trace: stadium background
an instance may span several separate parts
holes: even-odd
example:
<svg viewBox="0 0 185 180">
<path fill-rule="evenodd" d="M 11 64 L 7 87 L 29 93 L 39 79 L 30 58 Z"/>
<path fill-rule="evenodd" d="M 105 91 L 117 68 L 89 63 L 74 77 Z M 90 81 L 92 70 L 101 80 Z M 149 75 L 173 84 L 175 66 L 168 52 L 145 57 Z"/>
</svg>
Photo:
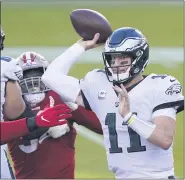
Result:
<svg viewBox="0 0 185 180">
<path fill-rule="evenodd" d="M 174 76 L 183 84 L 183 59 L 182 55 L 183 41 L 183 8 L 182 3 L 159 3 L 159 1 L 145 1 L 138 3 L 131 1 L 127 2 L 123 1 L 100 1 L 94 0 L 93 2 L 89 1 L 67 1 L 57 0 L 53 1 L 43 0 L 34 0 L 30 1 L 24 0 L 7 0 L 2 2 L 1 12 L 2 24 L 4 30 L 6 34 L 6 47 L 4 53 L 15 57 L 26 50 L 35 49 L 39 52 L 42 51 L 46 58 L 50 60 L 60 54 L 60 47 L 62 52 L 64 47 L 68 46 L 75 42 L 79 38 L 72 28 L 69 18 L 69 15 L 72 10 L 78 8 L 90 8 L 98 11 L 105 15 L 114 29 L 124 26 L 138 27 L 148 38 L 152 51 L 152 62 L 146 70 L 145 74 L 152 73 L 167 73 Z M 102 137 L 89 132 L 85 129 L 77 127 L 79 130 L 76 143 L 76 178 L 110 178 L 114 176 L 108 170 L 106 157 L 102 142 Z M 183 160 L 183 113 L 179 113 L 177 119 L 177 127 L 174 145 L 175 173 L 179 177 L 183 177 L 183 171 L 184 167 Z M 97 55 L 101 50 L 93 51 L 83 58 L 83 60 L 73 67 L 70 74 L 80 78 L 87 72 L 93 68 L 102 67 L 101 55 Z M 157 47 L 157 52 L 153 51 Z M 56 48 L 58 51 L 54 52 Z"/>
</svg>

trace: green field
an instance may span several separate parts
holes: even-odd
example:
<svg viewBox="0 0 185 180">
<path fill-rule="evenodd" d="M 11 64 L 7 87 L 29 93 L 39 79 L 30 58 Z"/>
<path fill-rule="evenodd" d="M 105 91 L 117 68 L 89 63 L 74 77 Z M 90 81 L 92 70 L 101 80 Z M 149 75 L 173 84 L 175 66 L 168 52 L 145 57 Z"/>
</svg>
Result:
<svg viewBox="0 0 185 180">
<path fill-rule="evenodd" d="M 7 46 L 14 46 L 37 45 L 52 46 L 69 45 L 79 39 L 72 27 L 71 23 L 69 19 L 69 15 L 72 10 L 78 8 L 91 8 L 91 6 L 83 6 L 75 5 L 70 7 L 66 6 L 59 5 L 55 7 L 46 6 L 24 7 L 16 6 L 16 8 L 11 7 L 7 7 L 2 5 L 2 21 L 3 27 L 7 34 Z M 163 6 L 143 6 L 133 7 L 121 5 L 120 7 L 114 8 L 105 6 L 97 7 L 93 6 L 92 8 L 100 12 L 105 15 L 110 22 L 113 29 L 120 28 L 118 27 L 127 26 L 136 27 L 142 30 L 145 35 L 147 36 L 151 46 L 183 46 L 183 7 L 179 6 L 172 7 L 172 6 L 167 7 Z"/>
<path fill-rule="evenodd" d="M 2 20 L 3 28 L 6 33 L 6 46 L 60 46 L 69 45 L 74 42 L 79 38 L 74 31 L 69 20 L 69 13 L 76 8 L 92 8 L 85 6 L 86 7 L 74 5 L 69 7 L 55 6 L 24 7 L 17 6 L 16 8 L 3 6 L 2 11 Z M 94 6 L 93 9 L 101 12 L 108 18 L 111 23 L 113 29 L 123 26 L 133 26 L 141 29 L 148 38 L 151 46 L 183 46 L 183 7 L 148 6 L 128 7 L 121 6 L 118 8 L 114 8 L 103 6 L 98 8 Z M 108 171 L 107 162 L 104 149 L 100 146 L 78 135 L 76 143 L 76 178 L 109 178 L 114 176 Z M 176 175 L 179 177 L 183 177 L 183 171 L 184 167 L 183 162 L 183 113 L 179 113 L 177 121 L 177 127 L 174 146 L 175 168 Z M 167 73 L 175 76 L 183 85 L 183 64 L 178 64 L 173 68 L 165 68 L 164 66 L 156 65 L 150 65 L 146 70 L 146 74 L 153 72 L 154 73 Z M 70 74 L 80 78 L 88 71 L 94 68 L 101 67 L 103 66 L 100 64 L 78 64 L 71 70 Z"/>
</svg>

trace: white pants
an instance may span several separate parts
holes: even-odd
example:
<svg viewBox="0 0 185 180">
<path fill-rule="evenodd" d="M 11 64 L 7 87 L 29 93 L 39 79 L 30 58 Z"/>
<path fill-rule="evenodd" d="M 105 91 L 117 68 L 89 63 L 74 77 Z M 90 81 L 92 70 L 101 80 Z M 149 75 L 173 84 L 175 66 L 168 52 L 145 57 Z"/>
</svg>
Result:
<svg viewBox="0 0 185 180">
<path fill-rule="evenodd" d="M 2 145 L 1 148 L 1 170 L 0 179 L 14 179 L 14 176 L 10 165 L 8 160 L 6 152 L 7 152 L 7 145 Z"/>
</svg>

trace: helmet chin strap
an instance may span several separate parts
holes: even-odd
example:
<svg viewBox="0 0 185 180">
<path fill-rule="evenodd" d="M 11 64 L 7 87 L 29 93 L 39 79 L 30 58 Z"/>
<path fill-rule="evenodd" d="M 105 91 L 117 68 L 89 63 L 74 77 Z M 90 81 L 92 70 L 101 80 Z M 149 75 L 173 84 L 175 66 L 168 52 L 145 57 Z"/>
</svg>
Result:
<svg viewBox="0 0 185 180">
<path fill-rule="evenodd" d="M 45 96 L 45 93 L 43 92 L 39 93 L 33 94 L 28 94 L 24 95 L 25 100 L 29 103 L 31 104 L 29 105 L 33 105 L 33 106 L 39 103 L 44 100 Z"/>
</svg>

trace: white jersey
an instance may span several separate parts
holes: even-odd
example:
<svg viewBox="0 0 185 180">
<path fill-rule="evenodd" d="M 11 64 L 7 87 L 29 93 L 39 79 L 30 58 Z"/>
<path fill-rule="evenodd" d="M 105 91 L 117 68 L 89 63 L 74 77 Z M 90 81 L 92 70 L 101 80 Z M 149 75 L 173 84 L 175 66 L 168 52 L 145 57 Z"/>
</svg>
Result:
<svg viewBox="0 0 185 180">
<path fill-rule="evenodd" d="M 6 56 L 1 56 L 0 60 L 1 66 L 1 120 L 3 119 L 3 115 L 2 110 L 3 112 L 3 106 L 5 102 L 5 85 L 8 80 L 12 80 L 16 81 L 22 78 L 23 76 L 22 70 L 20 66 L 18 64 L 16 60 L 11 58 L 12 57 Z"/>
<path fill-rule="evenodd" d="M 5 82 L 1 82 L 1 122 L 3 119 L 3 106 L 5 102 Z"/>
<path fill-rule="evenodd" d="M 3 106 L 5 102 L 5 97 L 6 83 L 8 79 L 8 78 L 14 80 L 18 80 L 17 76 L 14 72 L 19 73 L 20 69 L 20 68 L 13 63 L 10 63 L 11 59 L 10 57 L 1 57 L 1 121 L 4 121 L 3 116 Z M 8 147 L 7 149 L 7 144 L 3 145 L 1 145 L 1 167 L 0 178 L 2 179 L 6 178 L 10 179 L 14 178 L 13 173 L 10 166 L 9 161 L 7 158 L 7 153 Z M 23 73 L 21 72 L 20 72 L 21 74 Z"/>
<path fill-rule="evenodd" d="M 7 149 L 7 145 L 1 145 L 1 169 L 0 178 L 3 179 L 5 178 L 12 179 L 11 172 L 9 162 L 7 158 L 6 154 L 8 147 Z M 1 80 L 1 121 L 3 121 L 3 106 L 5 102 L 5 82 L 2 82 Z"/>
<path fill-rule="evenodd" d="M 141 137 L 134 131 L 126 125 L 123 125 L 123 119 L 118 112 L 119 102 L 117 95 L 113 89 L 113 84 L 109 82 L 104 71 L 96 69 L 87 74 L 80 82 L 81 89 L 83 93 L 82 97 L 86 98 L 91 109 L 95 112 L 101 123 L 102 129 L 103 129 L 104 141 L 108 161 L 109 169 L 115 174 L 116 178 L 165 178 L 174 174 L 174 164 L 172 148 L 171 146 L 168 150 L 164 150 Z M 172 76 L 152 74 L 148 76 L 132 89 L 129 92 L 130 103 L 132 112 L 136 113 L 139 119 L 152 123 L 152 119 L 156 116 L 165 115 L 176 119 L 176 114 L 177 110 L 183 103 L 184 98 L 181 93 L 181 87 L 178 81 Z"/>
</svg>

